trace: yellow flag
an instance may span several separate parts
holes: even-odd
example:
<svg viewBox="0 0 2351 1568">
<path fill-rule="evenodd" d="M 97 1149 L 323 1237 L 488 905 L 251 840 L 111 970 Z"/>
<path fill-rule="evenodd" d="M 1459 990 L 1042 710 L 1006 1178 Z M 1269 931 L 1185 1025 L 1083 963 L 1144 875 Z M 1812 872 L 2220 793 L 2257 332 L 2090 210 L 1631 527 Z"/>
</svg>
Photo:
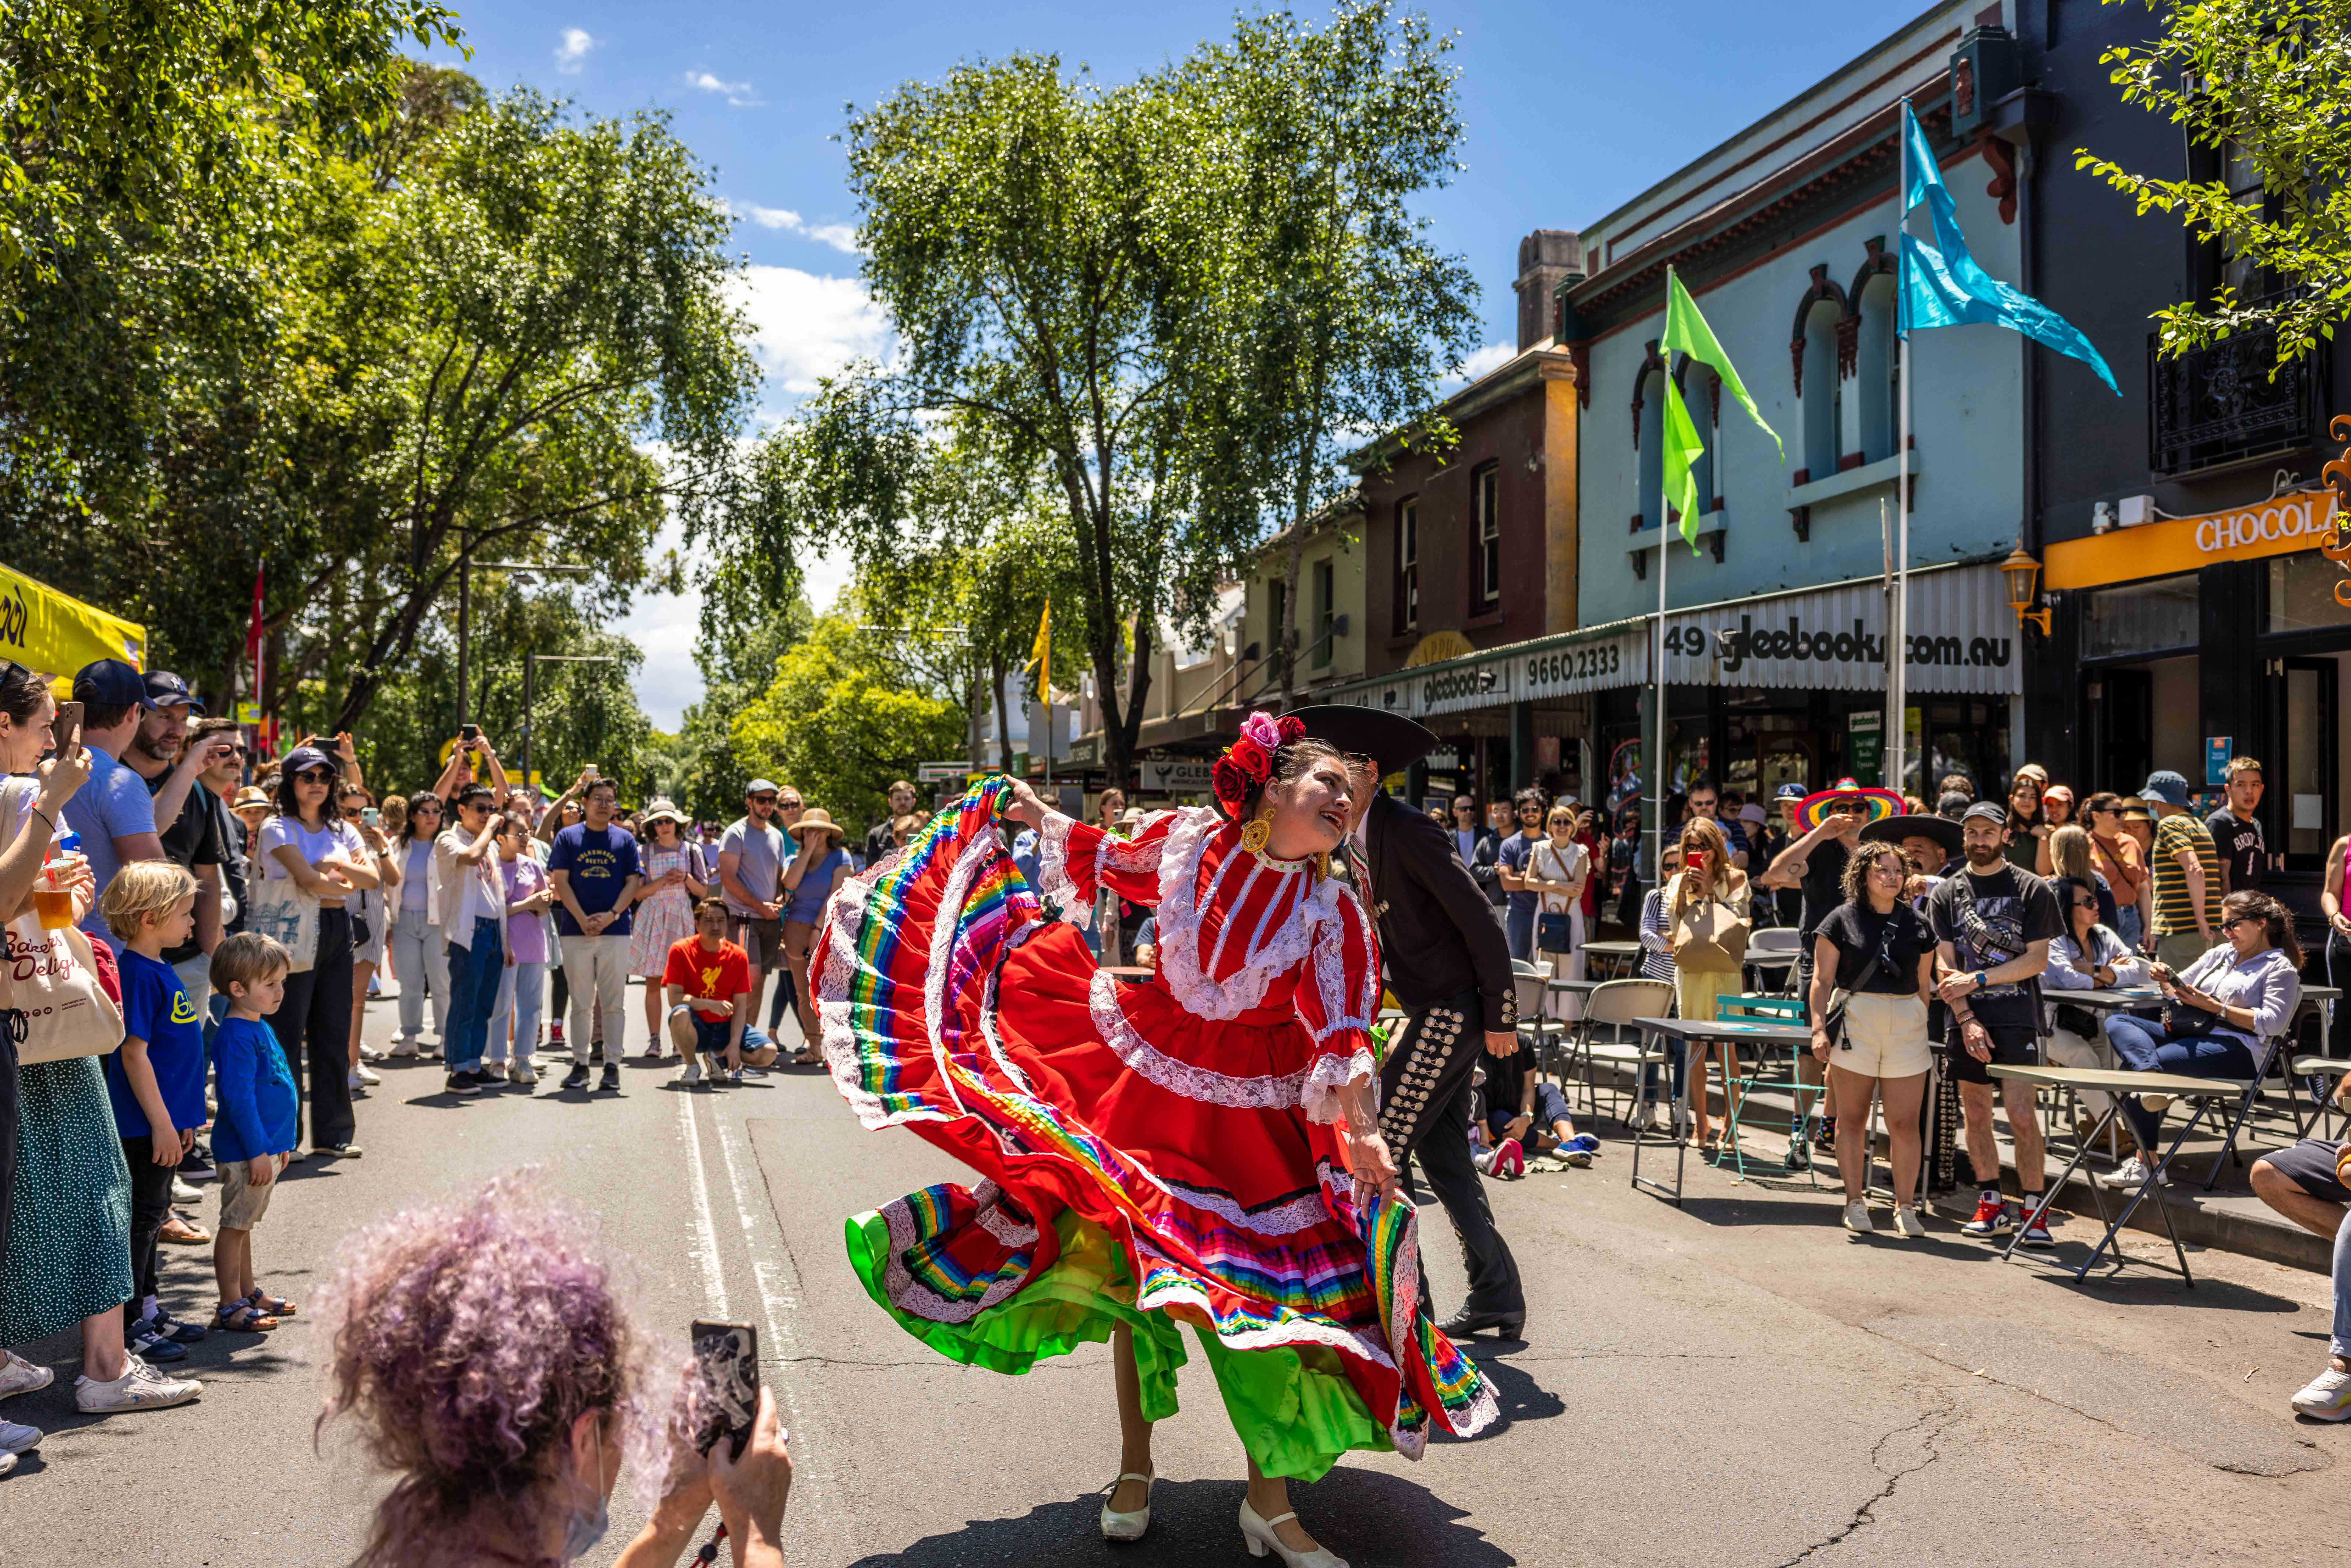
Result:
<svg viewBox="0 0 2351 1568">
<path fill-rule="evenodd" d="M 1032 656 L 1027 667 L 1038 669 L 1041 681 L 1050 677 L 1050 607 L 1049 599 L 1045 603 L 1032 650 Z"/>
</svg>

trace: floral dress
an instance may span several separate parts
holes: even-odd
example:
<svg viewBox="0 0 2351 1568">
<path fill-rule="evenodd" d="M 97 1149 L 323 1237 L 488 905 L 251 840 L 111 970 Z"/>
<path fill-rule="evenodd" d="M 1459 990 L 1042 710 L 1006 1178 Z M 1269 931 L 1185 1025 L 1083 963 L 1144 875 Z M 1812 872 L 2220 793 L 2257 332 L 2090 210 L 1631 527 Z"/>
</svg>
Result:
<svg viewBox="0 0 2351 1568">
<path fill-rule="evenodd" d="M 1008 784 L 987 779 L 910 841 L 904 854 L 843 884 L 822 931 L 817 984 L 827 1061 L 838 1086 L 869 1128 L 903 1124 L 972 1167 L 983 1179 L 927 1188 L 847 1221 L 848 1252 L 871 1297 L 912 1333 L 952 1359 L 1011 1374 L 1129 1326 L 1147 1418 L 1174 1414 L 1183 1323 L 1192 1326 L 1243 1443 L 1267 1475 L 1316 1478 L 1350 1448 L 1422 1453 L 1430 1420 L 1464 1437 L 1493 1420 L 1497 1405 L 1475 1367 L 1418 1312 L 1416 1223 L 1409 1203 L 1375 1198 L 1358 1207 L 1337 1121 L 1337 1088 L 1374 1070 L 1367 1032 L 1380 994 L 1374 935 L 1356 898 L 1306 862 L 1282 862 L 1241 848 L 1238 828 L 1204 808 L 1159 814 L 1130 841 L 1055 815 L 1047 821 L 1035 888 L 1012 862 L 995 821 Z M 1098 968 L 1074 925 L 1046 921 L 1039 894 L 1083 918 L 1102 890 L 1155 910 L 1158 943 L 1153 977 L 1126 984 Z"/>
<path fill-rule="evenodd" d="M 665 888 L 633 906 L 629 974 L 656 979 L 665 973 L 669 950 L 677 941 L 695 936 L 694 901 L 686 887 Z M 698 882 L 705 880 L 698 850 L 690 844 L 670 849 L 647 847 L 643 851 L 642 866 L 643 880 L 649 883 L 680 868 Z"/>
</svg>

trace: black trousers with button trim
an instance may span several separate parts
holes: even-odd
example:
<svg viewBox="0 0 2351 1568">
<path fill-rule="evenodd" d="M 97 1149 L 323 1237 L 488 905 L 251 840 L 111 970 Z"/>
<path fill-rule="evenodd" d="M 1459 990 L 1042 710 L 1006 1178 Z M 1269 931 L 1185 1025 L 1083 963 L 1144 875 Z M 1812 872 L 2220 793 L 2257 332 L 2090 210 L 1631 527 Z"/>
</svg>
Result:
<svg viewBox="0 0 2351 1568">
<path fill-rule="evenodd" d="M 1472 1162 L 1468 1134 L 1477 1064 L 1484 1048 L 1482 999 L 1472 990 L 1409 1014 L 1383 1061 L 1380 1129 L 1404 1175 L 1407 1192 L 1419 1201 L 1409 1162 L 1416 1159 L 1460 1239 L 1468 1284 L 1466 1309 L 1474 1312 L 1522 1312 L 1524 1298 L 1518 1265 L 1494 1225 L 1481 1178 Z M 1419 1286 L 1423 1310 L 1431 1311 L 1426 1269 Z"/>
</svg>

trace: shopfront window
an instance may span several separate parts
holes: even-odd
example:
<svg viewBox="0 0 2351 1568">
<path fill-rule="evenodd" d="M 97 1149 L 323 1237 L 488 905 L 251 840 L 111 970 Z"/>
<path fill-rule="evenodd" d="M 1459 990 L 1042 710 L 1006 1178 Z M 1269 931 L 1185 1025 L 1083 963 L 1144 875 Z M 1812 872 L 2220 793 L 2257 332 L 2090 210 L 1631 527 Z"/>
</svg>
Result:
<svg viewBox="0 0 2351 1568">
<path fill-rule="evenodd" d="M 2269 586 L 2268 632 L 2285 632 L 2351 627 L 2351 611 L 2335 599 L 2335 587 L 2351 580 L 2341 568 L 2321 555 L 2308 554 L 2272 558 L 2268 564 Z"/>
<path fill-rule="evenodd" d="M 2097 659 L 2194 648 L 2199 642 L 2198 579 L 2191 573 L 2086 594 L 2082 622 L 2082 658 Z"/>
</svg>

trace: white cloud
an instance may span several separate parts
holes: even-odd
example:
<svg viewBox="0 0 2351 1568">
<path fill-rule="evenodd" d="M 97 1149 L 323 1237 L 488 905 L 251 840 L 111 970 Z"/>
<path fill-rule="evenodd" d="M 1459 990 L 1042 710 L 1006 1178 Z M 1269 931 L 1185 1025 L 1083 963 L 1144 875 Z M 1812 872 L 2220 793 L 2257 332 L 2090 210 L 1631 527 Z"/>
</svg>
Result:
<svg viewBox="0 0 2351 1568">
<path fill-rule="evenodd" d="M 884 359 L 890 336 L 886 316 L 871 299 L 863 284 L 854 277 L 823 277 L 789 267 L 753 265 L 737 279 L 736 301 L 751 320 L 755 351 L 772 380 L 787 393 L 804 394 L 814 391 L 818 379 L 834 373 L 856 357 Z"/>
<path fill-rule="evenodd" d="M 728 210 L 765 228 L 790 233 L 817 241 L 848 255 L 861 255 L 854 225 L 844 224 L 810 225 L 796 211 L 764 206 L 748 203 L 737 204 L 726 203 Z"/>
<path fill-rule="evenodd" d="M 757 107 L 763 101 L 756 98 L 752 85 L 747 82 L 726 82 L 707 70 L 687 72 L 684 78 L 687 85 L 699 90 L 721 95 L 731 107 Z"/>
<path fill-rule="evenodd" d="M 1470 353 L 1464 362 L 1461 374 L 1457 379 L 1473 382 L 1499 368 L 1516 356 L 1519 350 L 1510 343 L 1496 342 L 1483 345 Z"/>
<path fill-rule="evenodd" d="M 561 30 L 559 46 L 554 50 L 555 66 L 558 72 L 564 75 L 580 75 L 584 68 L 586 57 L 599 42 L 585 30 L 578 27 L 568 27 Z"/>
</svg>

